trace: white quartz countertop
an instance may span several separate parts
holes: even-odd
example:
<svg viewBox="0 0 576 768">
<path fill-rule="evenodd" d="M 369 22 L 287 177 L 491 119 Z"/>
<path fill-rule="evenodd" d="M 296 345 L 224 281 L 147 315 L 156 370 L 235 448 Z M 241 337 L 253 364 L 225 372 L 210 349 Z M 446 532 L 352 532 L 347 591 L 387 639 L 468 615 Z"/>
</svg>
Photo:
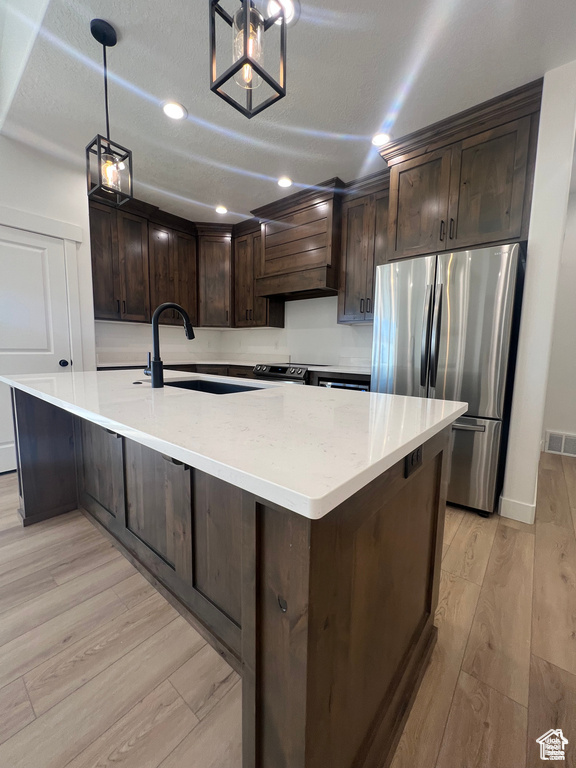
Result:
<svg viewBox="0 0 576 768">
<path fill-rule="evenodd" d="M 270 360 L 244 360 L 240 361 L 220 360 L 174 360 L 170 361 L 164 360 L 164 366 L 185 365 L 206 365 L 238 367 L 248 367 L 252 368 L 259 364 L 270 364 Z M 320 365 L 307 365 L 308 370 L 318 372 L 331 373 L 371 375 L 371 365 L 335 364 L 322 364 Z M 99 362 L 98 367 L 103 370 L 106 369 L 119 369 L 123 367 L 132 366 L 144 368 L 147 363 L 140 361 L 127 362 L 105 363 Z"/>
<path fill-rule="evenodd" d="M 467 411 L 467 404 L 382 394 L 336 391 L 331 389 L 249 381 L 257 390 L 232 394 L 216 395 L 170 387 L 152 390 L 149 379 L 134 370 L 0 376 L 0 380 L 68 411 L 313 520 L 322 517 Z M 247 385 L 247 380 L 165 371 L 165 382 L 198 378 Z"/>
</svg>

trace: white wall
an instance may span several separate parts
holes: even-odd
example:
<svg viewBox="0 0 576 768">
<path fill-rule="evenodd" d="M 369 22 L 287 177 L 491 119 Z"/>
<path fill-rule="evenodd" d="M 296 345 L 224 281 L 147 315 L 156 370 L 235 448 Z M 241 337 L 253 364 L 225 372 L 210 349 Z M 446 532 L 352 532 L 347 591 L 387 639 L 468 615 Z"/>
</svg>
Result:
<svg viewBox="0 0 576 768">
<path fill-rule="evenodd" d="M 0 135 L 0 205 L 60 222 L 74 225 L 82 230 L 83 240 L 75 246 L 82 333 L 83 365 L 84 369 L 93 369 L 95 365 L 95 347 L 88 209 L 85 174 L 82 169 L 76 168 L 4 136 Z"/>
<path fill-rule="evenodd" d="M 576 128 L 576 61 L 545 73 L 540 122 L 528 248 L 527 268 L 511 420 L 510 438 L 504 488 L 501 501 L 501 514 L 528 523 L 534 522 L 538 471 L 554 325 L 558 281 L 564 241 Z"/>
<path fill-rule="evenodd" d="M 303 363 L 368 365 L 371 359 L 372 325 L 360 326 L 338 325 L 337 320 L 337 297 L 286 302 L 286 320 L 284 329 L 244 329 L 214 330 L 198 329 L 196 341 L 189 343 L 179 327 L 161 327 L 161 354 L 164 361 L 225 360 L 241 362 L 281 362 L 290 360 Z M 150 327 L 146 325 L 97 321 L 96 326 L 97 357 L 99 365 L 122 363 L 137 364 L 146 360 L 146 353 L 151 347 Z"/>
<path fill-rule="evenodd" d="M 569 199 L 566 230 L 561 262 L 556 308 L 544 423 L 544 430 L 572 434 L 576 435 L 576 189 L 573 188 Z"/>
</svg>

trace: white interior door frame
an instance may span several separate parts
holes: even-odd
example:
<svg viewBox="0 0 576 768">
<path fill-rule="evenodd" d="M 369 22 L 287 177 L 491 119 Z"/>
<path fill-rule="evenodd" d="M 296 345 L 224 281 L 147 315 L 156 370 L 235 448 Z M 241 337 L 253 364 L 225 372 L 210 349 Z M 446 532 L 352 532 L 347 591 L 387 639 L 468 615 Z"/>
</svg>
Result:
<svg viewBox="0 0 576 768">
<path fill-rule="evenodd" d="M 71 357 L 75 370 L 83 370 L 83 354 L 82 331 L 77 253 L 78 245 L 83 242 L 83 233 L 82 228 L 76 225 L 49 218 L 36 214 L 0 205 L 0 225 L 48 236 L 64 241 L 69 332 Z"/>
</svg>

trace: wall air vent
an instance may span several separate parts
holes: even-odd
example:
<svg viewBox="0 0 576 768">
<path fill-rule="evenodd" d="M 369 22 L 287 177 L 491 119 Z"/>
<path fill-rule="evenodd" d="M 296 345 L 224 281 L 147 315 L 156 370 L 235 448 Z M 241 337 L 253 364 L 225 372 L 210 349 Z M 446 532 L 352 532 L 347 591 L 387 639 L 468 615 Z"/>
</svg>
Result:
<svg viewBox="0 0 576 768">
<path fill-rule="evenodd" d="M 546 431 L 546 452 L 547 452 L 572 456 L 576 456 L 576 435 L 557 433 Z"/>
</svg>

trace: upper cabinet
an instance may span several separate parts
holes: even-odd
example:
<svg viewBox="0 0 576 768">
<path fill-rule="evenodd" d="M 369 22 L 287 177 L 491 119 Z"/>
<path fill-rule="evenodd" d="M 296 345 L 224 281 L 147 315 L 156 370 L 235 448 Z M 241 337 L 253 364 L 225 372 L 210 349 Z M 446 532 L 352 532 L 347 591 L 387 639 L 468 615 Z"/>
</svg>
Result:
<svg viewBox="0 0 576 768">
<path fill-rule="evenodd" d="M 388 237 L 388 259 L 396 259 L 511 240 L 526 239 L 527 235 L 541 91 L 541 82 L 537 82 L 416 133 L 382 149 L 381 153 L 390 165 L 390 195 Z"/>
<path fill-rule="evenodd" d="M 374 271 L 376 266 L 385 263 L 386 259 L 388 204 L 389 198 L 387 186 L 388 176 L 380 174 L 382 188 L 371 194 L 355 195 L 345 200 L 342 210 L 342 244 L 340 285 L 338 311 L 338 321 L 342 323 L 357 323 L 373 320 L 374 288 Z"/>
<path fill-rule="evenodd" d="M 202 224 L 198 226 L 198 273 L 199 325 L 211 327 L 231 327 L 233 323 L 232 318 L 232 228 L 219 225 Z"/>
<path fill-rule="evenodd" d="M 90 203 L 90 221 L 94 303 L 96 319 L 139 321 L 150 321 L 149 269 L 148 258 L 148 225 L 147 220 L 139 216 L 98 203 Z"/>
<path fill-rule="evenodd" d="M 335 178 L 310 190 L 292 195 L 277 202 L 254 211 L 254 215 L 263 220 L 261 228 L 262 242 L 255 292 L 256 296 L 269 297 L 302 298 L 336 294 L 338 289 L 338 271 L 340 251 L 341 216 L 341 191 L 345 185 L 341 180 Z"/>
<path fill-rule="evenodd" d="M 148 231 L 149 239 L 151 308 L 153 310 L 163 302 L 177 302 L 188 312 L 193 325 L 197 325 L 197 258 L 196 237 L 188 233 L 182 232 L 150 222 Z M 168 310 L 161 314 L 160 323 L 182 325 L 182 319 L 176 310 Z"/>
<path fill-rule="evenodd" d="M 261 263 L 261 240 L 260 227 L 255 231 L 248 231 L 235 237 L 233 241 L 235 286 L 234 295 L 234 326 L 239 327 L 284 327 L 284 305 L 282 301 L 255 296 L 255 281 L 259 275 L 258 270 Z M 242 224 L 237 229 L 242 233 Z"/>
</svg>

